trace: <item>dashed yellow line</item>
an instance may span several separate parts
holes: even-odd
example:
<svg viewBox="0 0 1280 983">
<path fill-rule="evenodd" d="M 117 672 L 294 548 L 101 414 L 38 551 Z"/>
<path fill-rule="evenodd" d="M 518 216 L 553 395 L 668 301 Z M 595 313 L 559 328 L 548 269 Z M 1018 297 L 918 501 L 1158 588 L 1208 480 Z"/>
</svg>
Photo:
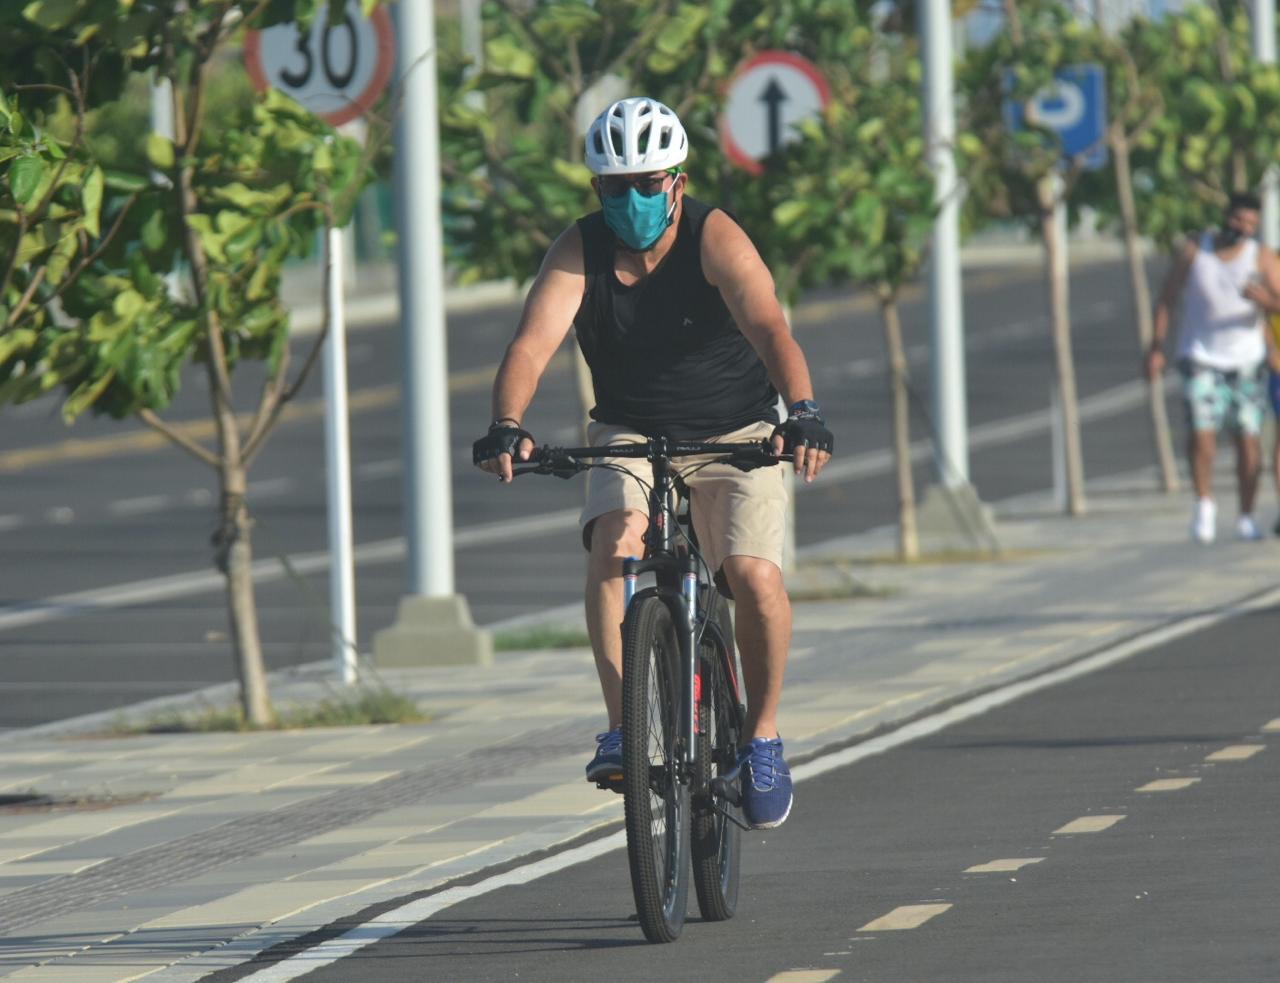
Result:
<svg viewBox="0 0 1280 983">
<path fill-rule="evenodd" d="M 866 932 L 908 930 L 917 928 L 953 907 L 952 903 L 930 903 L 924 904 L 901 906 L 878 918 L 862 926 L 858 931 Z"/>
<path fill-rule="evenodd" d="M 805 970 L 789 970 L 776 974 L 768 979 L 765 983 L 826 983 L 838 975 L 841 971 L 834 969 L 807 969 Z"/>
<path fill-rule="evenodd" d="M 975 865 L 965 869 L 964 873 L 985 873 L 1018 871 L 1024 867 L 1041 862 L 1046 858 L 1042 857 L 1032 857 L 1030 858 L 1008 858 L 998 859 L 982 864 Z"/>
<path fill-rule="evenodd" d="M 1280 716 L 1270 721 L 1262 727 L 1262 732 L 1280 732 Z"/>
<path fill-rule="evenodd" d="M 1127 817 L 1123 815 L 1092 815 L 1078 818 L 1053 831 L 1053 835 L 1067 835 L 1100 832 L 1110 828 Z"/>
<path fill-rule="evenodd" d="M 1173 791 L 1184 789 L 1200 781 L 1199 777 L 1174 778 L 1154 780 L 1139 787 L 1134 791 L 1142 793 L 1151 793 Z"/>
<path fill-rule="evenodd" d="M 1247 760 L 1265 749 L 1265 745 L 1257 744 L 1241 744 L 1228 746 L 1210 754 L 1205 758 L 1205 762 L 1222 762 Z"/>
</svg>

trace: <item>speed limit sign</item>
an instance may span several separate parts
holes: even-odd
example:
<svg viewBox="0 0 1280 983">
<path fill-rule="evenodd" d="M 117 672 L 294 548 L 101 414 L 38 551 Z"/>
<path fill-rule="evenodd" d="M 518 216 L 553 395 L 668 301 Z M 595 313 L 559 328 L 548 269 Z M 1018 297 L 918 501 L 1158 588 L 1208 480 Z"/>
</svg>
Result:
<svg viewBox="0 0 1280 983">
<path fill-rule="evenodd" d="M 273 86 L 334 126 L 351 121 L 369 110 L 390 79 L 395 63 L 395 43 L 390 16 L 382 6 L 375 9 L 370 17 L 363 16 L 358 0 L 348 0 L 340 20 L 334 22 L 323 10 L 306 30 L 292 22 L 279 24 L 262 31 L 247 31 L 244 46 L 246 66 L 255 87 L 261 92 Z"/>
</svg>

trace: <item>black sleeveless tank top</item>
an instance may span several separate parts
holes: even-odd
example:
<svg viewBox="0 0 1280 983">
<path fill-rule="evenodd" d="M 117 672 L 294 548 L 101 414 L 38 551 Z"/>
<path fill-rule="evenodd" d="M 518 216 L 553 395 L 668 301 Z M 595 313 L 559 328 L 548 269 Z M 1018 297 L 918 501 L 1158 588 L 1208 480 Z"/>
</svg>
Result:
<svg viewBox="0 0 1280 983">
<path fill-rule="evenodd" d="M 701 266 L 701 236 L 711 207 L 685 195 L 675 243 L 658 268 L 628 288 L 615 275 L 615 239 L 599 210 L 579 220 L 587 285 L 573 324 L 592 376 L 596 404 L 589 415 L 597 421 L 628 426 L 645 435 L 694 440 L 722 434 L 761 420 L 776 421 L 776 394 L 761 360 L 735 323 L 717 288 L 707 282 Z"/>
</svg>

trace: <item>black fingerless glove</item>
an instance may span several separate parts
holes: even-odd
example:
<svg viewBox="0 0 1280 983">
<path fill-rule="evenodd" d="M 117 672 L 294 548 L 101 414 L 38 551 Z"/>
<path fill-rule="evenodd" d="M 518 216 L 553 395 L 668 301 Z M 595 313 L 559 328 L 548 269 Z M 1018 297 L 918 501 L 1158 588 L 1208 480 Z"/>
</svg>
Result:
<svg viewBox="0 0 1280 983">
<path fill-rule="evenodd" d="M 784 442 L 783 456 L 791 456 L 797 447 L 804 447 L 832 453 L 834 446 L 833 434 L 826 426 L 817 403 L 811 400 L 802 400 L 790 406 L 788 418 L 775 428 L 773 435 L 782 437 Z"/>
<path fill-rule="evenodd" d="M 488 434 L 473 443 L 473 463 L 478 466 L 485 462 L 497 459 L 503 453 L 510 454 L 513 460 L 517 459 L 517 451 L 522 440 L 527 439 L 533 441 L 532 435 L 521 427 L 512 425 L 512 421 L 498 420 L 491 423 Z"/>
</svg>

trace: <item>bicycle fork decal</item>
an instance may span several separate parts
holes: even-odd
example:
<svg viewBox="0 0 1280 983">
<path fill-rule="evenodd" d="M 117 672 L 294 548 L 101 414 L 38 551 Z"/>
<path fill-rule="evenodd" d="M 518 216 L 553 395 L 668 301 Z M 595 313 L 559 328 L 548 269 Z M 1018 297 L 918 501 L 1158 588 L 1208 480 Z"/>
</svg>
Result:
<svg viewBox="0 0 1280 983">
<path fill-rule="evenodd" d="M 624 565 L 623 588 L 624 592 L 623 601 L 624 613 L 628 610 L 631 602 L 636 592 L 638 576 L 633 572 L 626 572 L 626 568 Z M 626 561 L 634 561 L 636 557 L 627 557 Z"/>
<path fill-rule="evenodd" d="M 700 718 L 700 712 L 702 685 L 702 675 L 700 665 L 695 671 L 693 682 L 693 706 L 695 731 L 701 732 L 702 728 Z"/>
</svg>

